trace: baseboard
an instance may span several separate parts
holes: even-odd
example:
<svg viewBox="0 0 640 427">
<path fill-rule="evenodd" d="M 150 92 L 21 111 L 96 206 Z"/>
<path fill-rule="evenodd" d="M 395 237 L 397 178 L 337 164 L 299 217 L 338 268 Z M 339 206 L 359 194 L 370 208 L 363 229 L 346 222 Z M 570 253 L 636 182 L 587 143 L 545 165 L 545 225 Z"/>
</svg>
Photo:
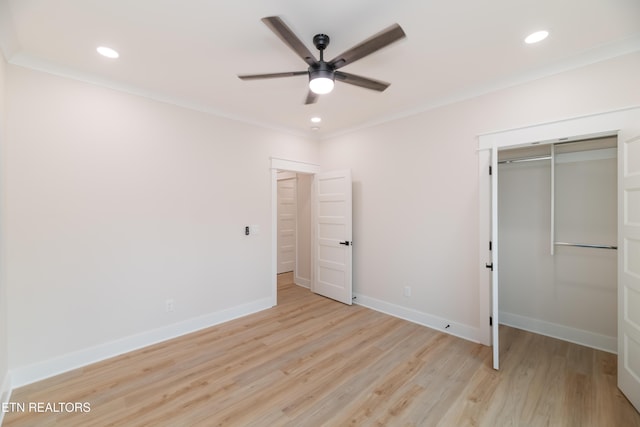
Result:
<svg viewBox="0 0 640 427">
<path fill-rule="evenodd" d="M 294 279 L 294 283 L 299 286 L 307 288 L 310 288 L 310 279 L 302 278 L 303 277 L 296 276 Z"/>
<path fill-rule="evenodd" d="M 12 388 L 11 375 L 8 371 L 0 384 L 0 408 L 4 407 L 4 406 L 10 402 L 11 392 L 12 394 Z M 0 424 L 1 426 L 4 416 L 5 412 L 2 410 L 0 410 Z"/>
<path fill-rule="evenodd" d="M 14 389 L 34 382 L 132 351 L 232 320 L 241 317 L 261 311 L 272 307 L 272 298 L 266 298 L 199 317 L 190 319 L 153 330 L 89 348 L 65 355 L 57 358 L 18 368 L 11 370 L 11 382 Z"/>
<path fill-rule="evenodd" d="M 541 320 L 505 312 L 499 312 L 499 323 L 516 328 L 585 346 L 615 354 L 617 353 L 617 338 L 570 327 Z"/>
<path fill-rule="evenodd" d="M 386 302 L 360 294 L 355 295 L 354 303 L 377 311 L 434 329 L 469 341 L 479 343 L 479 329 L 455 322 L 436 316 L 413 309 Z"/>
</svg>

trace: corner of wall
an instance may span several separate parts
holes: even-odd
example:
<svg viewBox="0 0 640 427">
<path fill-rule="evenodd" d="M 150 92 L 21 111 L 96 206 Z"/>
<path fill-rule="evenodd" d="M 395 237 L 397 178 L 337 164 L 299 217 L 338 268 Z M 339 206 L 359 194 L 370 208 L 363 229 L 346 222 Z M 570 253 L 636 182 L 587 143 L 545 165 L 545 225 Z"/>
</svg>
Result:
<svg viewBox="0 0 640 427">
<path fill-rule="evenodd" d="M 534 333 L 554 338 L 614 354 L 617 354 L 617 344 L 618 340 L 616 336 L 609 336 L 542 320 L 528 317 L 512 313 L 500 311 L 499 315 L 501 324 Z"/>
<path fill-rule="evenodd" d="M 294 278 L 294 283 L 299 286 L 306 288 L 310 288 L 310 279 L 300 277 L 296 275 Z"/>
<path fill-rule="evenodd" d="M 434 315 L 373 298 L 358 293 L 355 297 L 355 304 L 363 306 L 390 315 L 455 336 L 470 341 L 477 343 L 481 343 L 479 329 L 474 327 L 445 319 Z"/>
</svg>

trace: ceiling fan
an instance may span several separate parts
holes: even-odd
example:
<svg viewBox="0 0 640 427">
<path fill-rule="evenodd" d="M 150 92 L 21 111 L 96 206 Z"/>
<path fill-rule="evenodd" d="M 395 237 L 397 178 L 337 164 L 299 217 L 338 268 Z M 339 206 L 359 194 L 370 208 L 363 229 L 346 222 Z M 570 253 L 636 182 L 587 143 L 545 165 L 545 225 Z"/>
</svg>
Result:
<svg viewBox="0 0 640 427">
<path fill-rule="evenodd" d="M 308 75 L 309 79 L 309 90 L 305 104 L 311 104 L 316 102 L 319 95 L 328 93 L 333 90 L 335 80 L 361 87 L 382 92 L 391 84 L 385 82 L 337 70 L 405 37 L 403 29 L 397 24 L 392 25 L 344 52 L 328 62 L 324 60 L 324 51 L 329 44 L 329 36 L 322 34 L 318 34 L 313 37 L 313 43 L 320 53 L 318 61 L 304 44 L 282 20 L 276 16 L 262 18 L 262 21 L 286 44 L 301 58 L 309 65 L 307 71 L 299 71 L 263 74 L 243 75 L 237 76 L 243 80 L 249 80 L 288 77 Z"/>
</svg>

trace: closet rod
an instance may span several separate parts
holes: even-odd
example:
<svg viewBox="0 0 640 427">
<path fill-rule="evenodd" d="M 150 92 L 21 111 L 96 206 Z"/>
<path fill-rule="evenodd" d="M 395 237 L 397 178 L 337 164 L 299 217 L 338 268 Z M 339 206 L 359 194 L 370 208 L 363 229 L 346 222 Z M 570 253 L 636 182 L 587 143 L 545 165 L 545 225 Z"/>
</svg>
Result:
<svg viewBox="0 0 640 427">
<path fill-rule="evenodd" d="M 520 158 L 509 159 L 507 160 L 498 161 L 498 164 L 505 164 L 512 163 L 525 162 L 541 160 L 546 160 L 551 159 L 551 156 L 547 155 L 543 155 L 545 156 L 536 156 Z"/>
<path fill-rule="evenodd" d="M 619 247 L 610 245 L 588 244 L 576 243 L 560 242 L 554 242 L 554 245 L 563 246 L 579 247 L 586 248 L 608 249 L 617 250 L 618 248 Z"/>
</svg>

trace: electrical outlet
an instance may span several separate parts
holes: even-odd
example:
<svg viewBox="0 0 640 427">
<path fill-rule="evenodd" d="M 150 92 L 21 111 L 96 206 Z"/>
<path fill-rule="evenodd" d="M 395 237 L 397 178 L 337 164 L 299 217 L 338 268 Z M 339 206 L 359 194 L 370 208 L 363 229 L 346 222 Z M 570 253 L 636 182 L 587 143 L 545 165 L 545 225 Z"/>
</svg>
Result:
<svg viewBox="0 0 640 427">
<path fill-rule="evenodd" d="M 403 290 L 403 295 L 406 297 L 410 297 L 412 292 L 411 287 L 409 286 L 405 286 Z"/>
<path fill-rule="evenodd" d="M 175 311 L 174 300 L 172 299 L 167 299 L 166 302 L 166 312 L 173 312 Z"/>
</svg>

